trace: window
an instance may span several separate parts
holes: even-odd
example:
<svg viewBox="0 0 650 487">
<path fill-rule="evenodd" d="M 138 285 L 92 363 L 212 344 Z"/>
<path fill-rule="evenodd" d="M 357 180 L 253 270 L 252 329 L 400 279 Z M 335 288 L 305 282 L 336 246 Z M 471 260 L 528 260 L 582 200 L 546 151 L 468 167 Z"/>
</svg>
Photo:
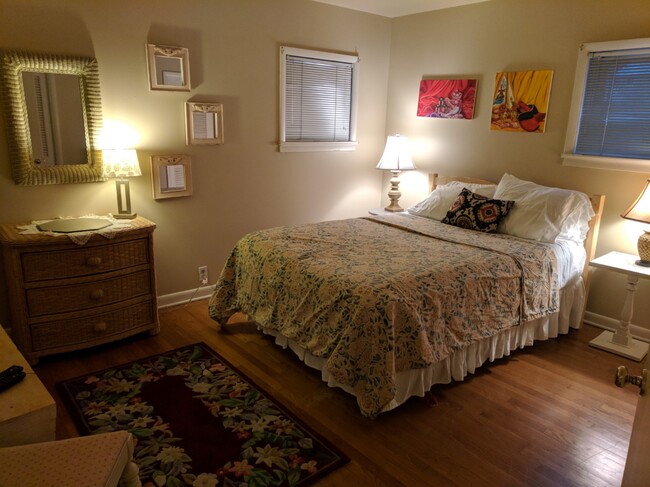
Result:
<svg viewBox="0 0 650 487">
<path fill-rule="evenodd" d="M 650 38 L 633 40 L 584 44 L 580 50 L 563 159 L 563 165 L 645 172 L 650 169 Z"/>
<path fill-rule="evenodd" d="M 357 56 L 345 55 L 287 47 L 281 47 L 280 86 L 280 152 L 300 151 L 354 150 L 356 146 L 356 108 L 358 69 L 359 60 Z"/>
</svg>

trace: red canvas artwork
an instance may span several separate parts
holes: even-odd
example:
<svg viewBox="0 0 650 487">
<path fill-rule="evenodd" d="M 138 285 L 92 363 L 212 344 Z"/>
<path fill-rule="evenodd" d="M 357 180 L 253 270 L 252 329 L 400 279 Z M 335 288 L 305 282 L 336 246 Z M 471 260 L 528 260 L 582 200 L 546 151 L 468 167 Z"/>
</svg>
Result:
<svg viewBox="0 0 650 487">
<path fill-rule="evenodd" d="M 428 80 L 421 80 L 419 94 L 417 112 L 417 116 L 423 117 L 457 119 L 473 119 L 477 80 L 459 80 L 437 79 L 430 79 Z"/>
</svg>

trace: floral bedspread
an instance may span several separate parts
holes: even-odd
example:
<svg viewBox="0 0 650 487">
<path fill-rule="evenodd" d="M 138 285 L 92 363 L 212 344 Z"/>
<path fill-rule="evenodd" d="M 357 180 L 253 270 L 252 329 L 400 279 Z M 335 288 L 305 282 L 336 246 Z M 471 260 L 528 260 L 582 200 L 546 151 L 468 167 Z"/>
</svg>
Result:
<svg viewBox="0 0 650 487">
<path fill-rule="evenodd" d="M 236 311 L 242 311 L 265 328 L 270 328 L 295 341 L 312 354 L 325 359 L 328 372 L 339 382 L 353 388 L 362 413 L 370 417 L 376 416 L 395 395 L 395 372 L 426 367 L 477 341 L 519 324 L 558 311 L 559 293 L 556 256 L 550 246 L 498 234 L 485 234 L 449 226 L 436 221 L 407 215 L 388 215 L 273 228 L 248 234 L 236 244 L 223 270 L 209 304 L 209 315 L 222 324 Z"/>
</svg>

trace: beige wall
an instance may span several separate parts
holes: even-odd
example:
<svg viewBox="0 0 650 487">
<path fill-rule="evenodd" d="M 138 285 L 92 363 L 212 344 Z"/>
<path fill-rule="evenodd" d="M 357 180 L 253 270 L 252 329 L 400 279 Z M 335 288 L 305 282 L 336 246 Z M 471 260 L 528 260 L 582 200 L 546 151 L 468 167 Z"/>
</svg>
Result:
<svg viewBox="0 0 650 487">
<path fill-rule="evenodd" d="M 58 0 L 0 0 L 0 46 L 39 52 L 88 55 L 98 58 L 105 122 L 126 124 L 136 131 L 143 177 L 132 180 L 133 209 L 157 223 L 156 250 L 159 295 L 189 290 L 196 285 L 196 266 L 208 265 L 213 283 L 234 242 L 248 231 L 271 226 L 362 215 L 386 199 L 387 179 L 374 170 L 387 133 L 403 133 L 411 138 L 419 171 L 402 175 L 403 207 L 426 195 L 426 171 L 499 179 L 505 171 L 536 182 L 608 195 L 597 254 L 617 250 L 633 253 L 640 227 L 617 216 L 632 202 L 648 174 L 563 167 L 559 156 L 563 146 L 579 43 L 650 36 L 650 5 L 644 0 L 499 0 L 392 20 L 304 0 Z M 277 152 L 278 49 L 281 44 L 359 53 L 361 58 L 361 94 L 358 151 L 351 153 L 282 154 Z M 15 222 L 60 216 L 116 211 L 113 183 L 18 187 L 11 180 L 3 119 L 0 123 L 0 222 Z M 497 133 L 489 131 L 490 95 L 497 70 L 553 69 L 554 75 L 546 134 Z M 470 121 L 424 119 L 415 116 L 418 85 L 423 76 L 454 76 L 479 78 L 476 118 Z M 191 93 L 149 92 L 143 44 L 148 42 L 189 47 L 193 88 Z M 194 196 L 156 202 L 151 197 L 149 155 L 186 153 L 193 157 Z M 226 145 L 214 147 L 185 146 L 183 104 L 187 99 L 224 103 Z M 623 277 L 595 270 L 588 309 L 595 313 L 617 318 L 624 295 Z M 650 329 L 650 285 L 640 283 L 633 322 Z"/>
<path fill-rule="evenodd" d="M 373 168 L 383 151 L 390 42 L 390 19 L 344 10 L 305 0 L 58 0 L 0 0 L 0 46 L 36 52 L 93 56 L 98 60 L 105 123 L 123 123 L 135 130 L 143 177 L 131 180 L 132 209 L 157 223 L 155 250 L 159 295 L 166 295 L 197 287 L 197 265 L 209 265 L 210 283 L 214 283 L 235 241 L 247 232 L 271 226 L 358 216 L 380 204 L 381 174 Z M 282 153 L 277 152 L 279 47 L 283 45 L 359 53 L 361 57 L 358 150 L 347 153 Z M 16 186 L 11 179 L 3 118 L 0 127 L 0 222 L 21 222 L 63 216 L 116 211 L 115 185 L 111 182 L 28 187 Z M 189 47 L 192 93 L 152 92 L 148 89 L 145 48 L 146 42 Z M 194 190 L 193 197 L 154 201 L 151 194 L 150 154 L 191 154 Z M 189 99 L 224 103 L 225 146 L 185 146 L 184 101 Z"/>
<path fill-rule="evenodd" d="M 636 253 L 636 240 L 643 227 L 620 218 L 619 214 L 631 204 L 642 188 L 648 174 L 564 167 L 560 157 L 563 147 L 578 50 L 580 43 L 646 37 L 650 37 L 650 3 L 645 0 L 492 0 L 484 3 L 395 19 L 393 23 L 389 85 L 387 133 L 398 132 L 410 136 L 417 149 L 414 159 L 418 169 L 457 175 L 471 175 L 498 181 L 504 172 L 542 184 L 577 189 L 588 193 L 605 194 L 607 198 L 596 255 L 614 250 Z M 493 132 L 489 130 L 491 97 L 496 71 L 551 69 L 554 73 L 546 132 L 542 134 Z M 415 116 L 419 81 L 426 76 L 478 78 L 476 118 L 470 121 L 419 118 Z M 624 300 L 625 282 L 622 276 L 606 271 L 592 271 L 592 282 L 588 311 L 617 319 Z M 650 287 L 647 282 L 640 282 L 636 297 L 633 323 L 650 329 Z M 404 195 L 404 202 L 419 200 L 422 190 L 419 185 L 415 191 Z"/>
</svg>

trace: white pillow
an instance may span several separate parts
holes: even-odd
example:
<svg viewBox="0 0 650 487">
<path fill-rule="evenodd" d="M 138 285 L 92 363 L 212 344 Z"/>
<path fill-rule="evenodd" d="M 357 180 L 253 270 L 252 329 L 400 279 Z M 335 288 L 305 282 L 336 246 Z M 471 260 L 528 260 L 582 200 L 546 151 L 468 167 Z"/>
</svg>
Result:
<svg viewBox="0 0 650 487">
<path fill-rule="evenodd" d="M 411 214 L 433 219 L 440 220 L 444 218 L 463 188 L 466 188 L 475 193 L 491 198 L 493 197 L 497 187 L 496 185 L 489 185 L 468 183 L 464 183 L 457 181 L 453 181 L 437 187 L 422 201 L 408 208 L 407 212 Z"/>
<path fill-rule="evenodd" d="M 543 186 L 527 181 L 521 180 L 512 175 L 505 173 L 498 185 L 494 197 L 496 199 L 514 200 L 515 202 L 508 215 L 499 223 L 498 232 L 533 240 L 553 243 L 559 240 L 569 240 L 582 243 L 586 237 L 589 221 L 595 214 L 588 196 L 582 192 Z"/>
</svg>

